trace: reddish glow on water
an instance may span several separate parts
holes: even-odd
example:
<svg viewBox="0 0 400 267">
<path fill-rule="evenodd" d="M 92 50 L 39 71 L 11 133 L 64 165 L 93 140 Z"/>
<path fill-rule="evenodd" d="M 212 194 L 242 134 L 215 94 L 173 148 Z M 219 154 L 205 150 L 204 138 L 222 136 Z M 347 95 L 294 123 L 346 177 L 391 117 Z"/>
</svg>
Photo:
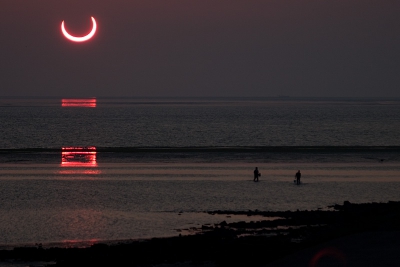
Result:
<svg viewBox="0 0 400 267">
<path fill-rule="evenodd" d="M 101 174 L 101 171 L 97 169 L 88 170 L 86 169 L 76 169 L 70 168 L 72 169 L 64 169 L 59 171 L 58 174 L 65 175 L 96 175 Z"/>
<path fill-rule="evenodd" d="M 100 242 L 100 239 L 97 239 L 93 238 L 95 239 L 83 240 L 76 239 L 70 240 L 63 240 L 61 244 L 61 247 L 71 248 L 84 248 L 89 247 L 95 244 Z"/>
<path fill-rule="evenodd" d="M 62 99 L 62 107 L 88 107 L 92 108 L 96 107 L 97 103 L 97 100 L 94 98 L 90 98 L 88 99 Z"/>
<path fill-rule="evenodd" d="M 327 248 L 324 248 L 314 255 L 309 264 L 309 267 L 317 267 L 319 262 L 322 258 L 325 258 L 332 263 L 332 262 L 337 265 L 334 266 L 347 266 L 347 262 L 345 254 L 341 251 L 335 248 L 331 247 Z"/>
<path fill-rule="evenodd" d="M 61 166 L 64 167 L 97 167 L 96 151 L 96 147 L 63 147 L 62 150 L 62 157 Z"/>
</svg>

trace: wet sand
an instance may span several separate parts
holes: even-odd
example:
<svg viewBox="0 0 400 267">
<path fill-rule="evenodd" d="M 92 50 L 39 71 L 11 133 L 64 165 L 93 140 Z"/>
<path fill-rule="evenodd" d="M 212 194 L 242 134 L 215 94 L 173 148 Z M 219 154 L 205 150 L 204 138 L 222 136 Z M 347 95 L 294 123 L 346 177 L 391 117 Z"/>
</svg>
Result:
<svg viewBox="0 0 400 267">
<path fill-rule="evenodd" d="M 200 226 L 193 235 L 183 235 L 175 237 L 113 243 L 99 243 L 86 248 L 45 248 L 39 245 L 32 247 L 23 247 L 0 251 L 0 265 L 26 263 L 25 266 L 179 266 L 268 266 L 276 267 L 285 266 L 399 266 L 400 260 L 400 202 L 357 204 L 345 203 L 341 205 L 335 205 L 326 210 L 269 212 L 265 211 L 245 211 L 241 212 L 225 211 L 209 211 L 210 214 L 222 214 L 233 217 L 237 215 L 255 216 L 263 216 L 267 219 L 256 220 L 248 222 L 236 222 L 228 223 L 224 221 L 217 224 Z"/>
</svg>

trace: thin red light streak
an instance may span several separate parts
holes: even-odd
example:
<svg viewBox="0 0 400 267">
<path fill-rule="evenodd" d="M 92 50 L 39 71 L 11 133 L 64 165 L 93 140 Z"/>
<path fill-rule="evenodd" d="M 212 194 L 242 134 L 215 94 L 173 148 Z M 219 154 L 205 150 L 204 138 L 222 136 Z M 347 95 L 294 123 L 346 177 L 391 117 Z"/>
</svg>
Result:
<svg viewBox="0 0 400 267">
<path fill-rule="evenodd" d="M 101 174 L 101 171 L 97 169 L 92 170 L 84 169 L 64 169 L 59 171 L 59 174 L 66 175 L 75 175 L 79 174 L 88 175 L 96 175 Z"/>
<path fill-rule="evenodd" d="M 64 161 L 61 163 L 63 167 L 93 167 L 97 166 L 97 162 L 94 160 L 95 161 L 85 162 L 68 162 Z"/>
<path fill-rule="evenodd" d="M 62 147 L 62 150 L 71 150 L 71 152 L 79 151 L 81 150 L 92 151 L 96 152 L 96 147 L 92 146 L 88 147 Z"/>
<path fill-rule="evenodd" d="M 97 100 L 93 98 L 91 99 L 62 99 L 62 107 L 92 107 L 92 108 L 96 107 L 97 103 Z"/>
</svg>

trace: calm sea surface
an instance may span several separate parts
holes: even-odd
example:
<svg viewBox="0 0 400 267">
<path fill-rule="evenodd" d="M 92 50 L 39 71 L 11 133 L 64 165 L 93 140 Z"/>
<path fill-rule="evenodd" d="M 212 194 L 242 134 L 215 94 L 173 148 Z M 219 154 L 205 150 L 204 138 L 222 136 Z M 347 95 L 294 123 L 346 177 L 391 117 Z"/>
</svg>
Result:
<svg viewBox="0 0 400 267">
<path fill-rule="evenodd" d="M 7 246 L 29 243 L 60 243 L 71 245 L 84 241 L 115 240 L 177 235 L 178 230 L 226 220 L 257 220 L 250 218 L 230 218 L 208 215 L 204 211 L 223 209 L 232 210 L 287 210 L 323 208 L 347 200 L 351 202 L 373 202 L 400 201 L 400 102 L 379 100 L 249 99 L 97 99 L 96 107 L 62 107 L 60 99 L 0 99 L 0 245 Z M 252 170 L 257 166 L 263 175 L 258 183 L 252 182 Z M 302 173 L 302 185 L 293 185 L 294 174 L 299 168 Z"/>
<path fill-rule="evenodd" d="M 368 146 L 400 146 L 400 102 L 376 101 L 243 101 L 236 100 L 224 101 L 168 100 L 98 100 L 96 108 L 62 107 L 59 99 L 30 102 L 5 100 L 0 101 L 0 117 L 2 126 L 0 130 L 0 149 L 27 148 L 57 148 L 65 146 L 128 147 L 176 147 L 199 146 Z"/>
</svg>

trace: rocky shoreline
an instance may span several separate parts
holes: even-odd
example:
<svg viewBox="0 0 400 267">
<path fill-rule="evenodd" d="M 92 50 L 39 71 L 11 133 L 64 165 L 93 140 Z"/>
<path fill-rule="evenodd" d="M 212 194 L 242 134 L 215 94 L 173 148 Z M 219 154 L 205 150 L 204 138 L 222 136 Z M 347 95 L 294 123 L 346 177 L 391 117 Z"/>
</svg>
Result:
<svg viewBox="0 0 400 267">
<path fill-rule="evenodd" d="M 196 229 L 196 234 L 165 238 L 155 238 L 147 240 L 123 242 L 112 244 L 97 243 L 87 248 L 45 248 L 40 245 L 33 247 L 17 247 L 11 250 L 0 250 L 0 264 L 5 263 L 10 264 L 26 262 L 25 266 L 52 266 L 56 267 L 77 266 L 264 266 L 306 248 L 311 247 L 338 238 L 365 232 L 400 231 L 400 202 L 353 204 L 346 201 L 341 205 L 333 205 L 329 210 L 272 212 L 268 211 L 209 211 L 210 214 L 221 214 L 234 217 L 235 215 L 260 216 L 266 217 L 266 220 L 228 223 L 224 221 L 213 225 L 204 225 Z"/>
</svg>

